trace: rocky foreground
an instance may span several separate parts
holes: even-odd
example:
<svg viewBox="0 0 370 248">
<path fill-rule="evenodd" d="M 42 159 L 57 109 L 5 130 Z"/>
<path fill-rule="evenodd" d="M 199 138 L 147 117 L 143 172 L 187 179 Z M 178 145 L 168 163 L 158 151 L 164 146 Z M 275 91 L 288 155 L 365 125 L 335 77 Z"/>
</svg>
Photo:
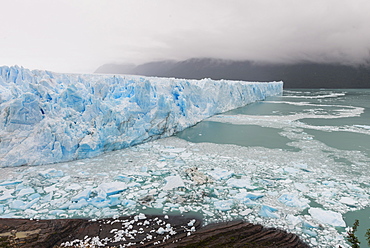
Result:
<svg viewBox="0 0 370 248">
<path fill-rule="evenodd" d="M 0 247 L 38 247 L 43 248 L 56 247 L 255 247 L 300 247 L 304 248 L 309 246 L 300 240 L 298 236 L 278 229 L 266 228 L 239 220 L 235 221 L 213 224 L 202 227 L 202 221 L 198 218 L 193 216 L 165 215 L 148 215 L 140 214 L 134 216 L 96 220 L 76 219 L 35 220 L 23 219 L 0 219 Z"/>
</svg>

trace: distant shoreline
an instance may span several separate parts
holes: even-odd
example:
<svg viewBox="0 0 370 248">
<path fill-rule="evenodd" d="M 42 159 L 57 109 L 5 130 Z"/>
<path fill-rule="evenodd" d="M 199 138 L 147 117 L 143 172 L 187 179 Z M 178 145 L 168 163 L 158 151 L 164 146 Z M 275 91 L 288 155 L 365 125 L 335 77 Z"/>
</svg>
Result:
<svg viewBox="0 0 370 248">
<path fill-rule="evenodd" d="M 337 63 L 319 63 L 304 61 L 293 63 L 265 63 L 248 60 L 243 61 L 212 58 L 192 58 L 182 61 L 175 61 L 171 60 L 155 61 L 137 65 L 131 64 L 105 64 L 96 69 L 95 73 L 122 74 L 126 74 L 148 76 L 171 77 L 194 79 L 211 78 L 215 80 L 224 79 L 231 80 L 254 81 L 264 82 L 269 81 L 284 81 L 284 89 L 293 89 L 304 88 L 308 89 L 319 88 L 342 89 L 351 88 L 370 88 L 370 84 L 368 78 L 370 78 L 370 68 L 369 64 L 360 65 L 356 66 Z"/>
</svg>

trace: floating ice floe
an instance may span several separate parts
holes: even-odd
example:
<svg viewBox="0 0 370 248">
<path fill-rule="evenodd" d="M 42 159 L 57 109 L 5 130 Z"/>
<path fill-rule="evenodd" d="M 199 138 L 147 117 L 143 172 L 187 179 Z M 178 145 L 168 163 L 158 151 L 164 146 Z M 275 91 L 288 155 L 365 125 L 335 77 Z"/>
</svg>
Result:
<svg viewBox="0 0 370 248">
<path fill-rule="evenodd" d="M 24 188 L 22 189 L 21 189 L 17 195 L 19 197 L 20 197 L 27 195 L 32 194 L 36 191 L 32 188 Z"/>
<path fill-rule="evenodd" d="M 251 185 L 251 183 L 250 178 L 244 177 L 243 177 L 239 179 L 235 178 L 231 178 L 226 181 L 227 185 L 230 187 L 241 188 L 245 188 L 250 190 L 254 190 L 258 188 L 259 187 Z"/>
<path fill-rule="evenodd" d="M 234 201 L 232 200 L 222 200 L 218 201 L 215 201 L 214 204 L 214 208 L 221 211 L 226 211 L 231 210 L 234 204 Z"/>
<path fill-rule="evenodd" d="M 266 205 L 262 205 L 262 206 L 259 212 L 259 215 L 263 217 L 270 218 L 280 218 L 280 215 L 277 213 L 275 213 L 279 210 L 277 209 Z"/>
<path fill-rule="evenodd" d="M 320 208 L 310 208 L 308 211 L 310 214 L 314 219 L 319 221 L 320 223 L 327 224 L 337 227 L 345 227 L 346 225 L 343 219 L 341 214 L 330 210 L 324 210 Z"/>
<path fill-rule="evenodd" d="M 289 224 L 293 226 L 293 228 L 299 224 L 302 223 L 302 219 L 298 216 L 295 216 L 291 214 L 289 214 L 286 216 L 286 220 L 287 220 Z"/>
<path fill-rule="evenodd" d="M 244 216 L 248 215 L 254 211 L 251 209 L 246 209 L 244 210 L 239 212 L 240 215 Z"/>
<path fill-rule="evenodd" d="M 279 201 L 283 203 L 287 206 L 291 207 L 295 207 L 299 208 L 304 209 L 309 207 L 308 203 L 310 203 L 310 200 L 300 197 L 299 197 L 295 194 L 283 193 L 278 199 Z"/>
<path fill-rule="evenodd" d="M 109 196 L 110 195 L 116 194 L 121 192 L 127 189 L 127 184 L 124 182 L 112 182 L 108 183 L 103 183 L 98 186 L 98 190 L 101 190 Z"/>
<path fill-rule="evenodd" d="M 53 168 L 49 169 L 48 169 L 44 171 L 40 171 L 39 174 L 45 178 L 64 177 L 64 173 L 60 170 L 52 169 Z"/>
<path fill-rule="evenodd" d="M 235 172 L 226 169 L 220 168 L 215 168 L 212 170 L 207 172 L 208 174 L 216 180 L 223 180 L 228 179 L 235 174 L 233 173 Z"/>
<path fill-rule="evenodd" d="M 19 180 L 15 180 L 13 181 L 6 181 L 0 182 L 0 186 L 7 186 L 14 185 L 22 183 L 23 182 Z"/>
<path fill-rule="evenodd" d="M 235 195 L 234 198 L 239 200 L 240 201 L 244 203 L 247 202 L 251 202 L 248 200 L 256 200 L 265 196 L 264 195 L 263 193 L 256 192 L 252 193 L 248 192 L 240 192 Z"/>
<path fill-rule="evenodd" d="M 339 201 L 340 202 L 350 206 L 355 206 L 359 203 L 356 200 L 350 197 L 341 197 Z"/>
<path fill-rule="evenodd" d="M 354 125 L 354 127 L 357 127 L 370 130 L 370 126 L 366 125 Z"/>
<path fill-rule="evenodd" d="M 9 200 L 14 198 L 16 197 L 11 194 L 15 191 L 13 190 L 5 190 L 5 192 L 4 190 L 0 196 L 0 201 L 4 201 Z"/>
<path fill-rule="evenodd" d="M 171 190 L 175 188 L 181 187 L 185 187 L 185 185 L 182 179 L 179 175 L 175 175 L 177 176 L 169 176 L 165 178 L 166 183 L 162 189 L 165 190 Z"/>
<path fill-rule="evenodd" d="M 91 189 L 86 189 L 80 192 L 75 196 L 71 198 L 71 202 L 72 201 L 76 202 L 81 200 L 84 199 L 86 200 L 89 199 L 91 193 Z"/>
<path fill-rule="evenodd" d="M 304 183 L 298 183 L 297 182 L 293 183 L 293 184 L 297 190 L 298 190 L 302 192 L 309 192 L 309 187 Z"/>
</svg>

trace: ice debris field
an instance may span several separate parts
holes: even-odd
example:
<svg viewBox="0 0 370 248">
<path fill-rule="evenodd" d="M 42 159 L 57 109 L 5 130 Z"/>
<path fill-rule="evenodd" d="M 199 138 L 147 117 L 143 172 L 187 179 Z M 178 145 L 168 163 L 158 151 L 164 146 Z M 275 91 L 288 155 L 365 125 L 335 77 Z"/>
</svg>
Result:
<svg viewBox="0 0 370 248">
<path fill-rule="evenodd" d="M 0 218 L 31 218 L 42 219 L 83 217 L 95 219 L 128 215 L 180 213 L 193 212 L 203 215 L 204 224 L 241 218 L 250 222 L 283 229 L 297 234 L 305 241 L 315 247 L 349 247 L 344 240 L 345 223 L 341 214 L 369 206 L 369 171 L 365 170 L 367 158 L 356 152 L 347 152 L 348 158 L 356 164 L 351 173 L 335 159 L 344 151 L 329 148 L 318 142 L 291 122 L 277 119 L 267 125 L 285 125 L 285 133 L 300 150 L 296 151 L 258 147 L 246 147 L 228 144 L 194 143 L 173 136 L 163 139 L 151 140 L 170 135 L 207 117 L 263 98 L 267 95 L 281 94 L 282 83 L 249 83 L 205 80 L 197 81 L 120 76 L 86 75 L 68 75 L 6 67 L 2 68 L 0 81 L 1 99 L 1 161 L 2 165 L 0 177 Z M 39 164 L 74 159 L 84 157 L 88 158 L 47 165 L 14 167 L 23 164 Z M 117 125 L 116 119 L 125 122 L 122 134 Z M 228 115 L 213 118 L 218 121 L 230 121 Z M 105 151 L 117 149 L 124 147 L 128 148 L 92 157 Z M 38 140 L 52 142 L 50 146 L 34 143 Z M 32 118 L 35 105 L 38 117 Z M 21 145 L 21 140 L 28 140 L 27 146 Z M 110 136 L 114 129 L 117 140 Z M 253 122 L 252 117 L 240 121 Z M 12 151 L 4 152 L 8 145 Z M 353 173 L 358 177 L 353 181 Z"/>
<path fill-rule="evenodd" d="M 251 222 L 284 229 L 299 234 L 301 238 L 315 247 L 334 247 L 339 244 L 347 248 L 343 235 L 345 224 L 342 217 L 342 213 L 369 205 L 369 190 L 351 182 L 348 175 L 339 173 L 330 165 L 332 161 L 328 161 L 327 167 L 320 167 L 318 161 L 324 157 L 323 151 L 313 156 L 317 151 L 302 152 L 289 159 L 290 152 L 278 149 L 254 148 L 206 143 L 192 143 L 173 136 L 117 151 L 109 152 L 98 157 L 50 165 L 27 167 L 12 167 L 2 168 L 0 188 L 1 192 L 0 218 L 35 218 L 42 219 L 83 217 L 97 219 L 105 217 L 116 217 L 124 215 L 181 213 L 196 212 L 204 216 L 204 224 L 241 218 Z"/>
</svg>

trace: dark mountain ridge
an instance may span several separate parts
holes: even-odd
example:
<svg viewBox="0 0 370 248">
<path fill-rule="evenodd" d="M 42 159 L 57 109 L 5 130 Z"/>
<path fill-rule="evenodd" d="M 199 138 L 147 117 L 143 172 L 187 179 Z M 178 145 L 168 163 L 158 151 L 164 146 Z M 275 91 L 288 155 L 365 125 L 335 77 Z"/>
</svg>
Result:
<svg viewBox="0 0 370 248">
<path fill-rule="evenodd" d="M 257 63 L 250 61 L 236 61 L 206 58 L 199 58 L 182 61 L 172 61 L 168 60 L 162 61 L 145 63 L 137 66 L 130 64 L 105 64 L 98 68 L 94 73 L 123 74 L 128 74 L 148 76 L 170 77 L 194 79 L 211 78 L 216 80 L 221 79 L 252 81 L 284 81 L 284 88 L 370 88 L 370 66 L 353 66 L 337 64 L 327 64 L 321 63 L 305 62 L 294 64 L 269 64 Z"/>
</svg>

